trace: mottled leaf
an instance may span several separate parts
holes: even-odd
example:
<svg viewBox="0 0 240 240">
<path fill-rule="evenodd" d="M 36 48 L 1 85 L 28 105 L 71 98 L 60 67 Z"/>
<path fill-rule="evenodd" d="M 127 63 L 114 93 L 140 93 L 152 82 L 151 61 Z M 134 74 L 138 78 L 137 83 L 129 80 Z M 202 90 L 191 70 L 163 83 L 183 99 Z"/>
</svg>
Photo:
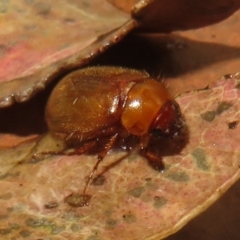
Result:
<svg viewBox="0 0 240 240">
<path fill-rule="evenodd" d="M 182 158 L 174 160 L 170 158 L 165 158 L 167 169 L 163 179 L 169 182 L 161 195 L 162 188 L 157 184 L 161 174 L 149 170 L 149 177 L 143 179 L 137 177 L 140 166 L 149 169 L 146 161 L 133 154 L 129 159 L 123 159 L 121 163 L 105 172 L 100 179 L 103 184 L 95 184 L 91 186 L 90 193 L 94 194 L 96 204 L 89 210 L 89 214 L 84 213 L 80 210 L 67 205 L 65 200 L 72 192 L 81 193 L 84 179 L 95 162 L 95 158 L 82 156 L 60 158 L 48 155 L 31 158 L 34 152 L 44 150 L 46 146 L 57 151 L 62 145 L 49 144 L 49 138 L 41 138 L 36 146 L 33 140 L 16 147 L 19 143 L 36 137 L 37 131 L 32 131 L 42 120 L 44 110 L 33 102 L 28 105 L 22 104 L 16 105 L 12 108 L 2 109 L 0 114 L 1 122 L 0 129 L 2 133 L 9 133 L 0 135 L 1 161 L 1 177 L 2 181 L 0 199 L 3 207 L 1 211 L 0 238 L 7 239 L 30 239 L 34 237 L 41 239 L 84 239 L 82 234 L 83 230 L 87 239 L 117 239 L 123 232 L 119 227 L 128 225 L 126 229 L 133 230 L 133 236 L 126 231 L 126 239 L 133 239 L 153 235 L 150 239 L 156 239 L 167 236 L 182 226 L 190 219 L 206 208 L 224 192 L 229 186 L 235 182 L 239 174 L 234 165 L 239 158 L 239 147 L 235 144 L 235 158 L 232 151 L 224 152 L 216 147 L 215 152 L 200 142 L 193 150 L 187 147 L 182 152 L 186 155 L 188 148 L 194 168 L 186 171 L 178 163 Z M 143 39 L 138 36 L 123 43 L 128 47 L 120 48 L 118 56 L 112 51 L 114 58 L 106 59 L 105 64 L 118 64 L 146 69 L 154 72 L 168 80 L 170 90 L 177 93 L 196 88 L 204 88 L 217 77 L 230 72 L 239 71 L 239 13 L 222 23 L 195 31 L 178 32 L 174 35 L 166 36 L 153 35 Z M 233 206 L 239 206 L 239 197 L 236 190 L 231 196 L 230 201 L 224 205 L 218 213 L 205 215 L 194 225 L 190 225 L 190 231 L 180 233 L 171 239 L 192 239 L 197 236 L 201 239 L 228 239 L 233 232 L 238 236 L 237 227 L 239 220 L 233 215 L 239 213 L 239 208 Z M 200 130 L 206 131 L 210 125 L 210 132 L 217 135 L 219 127 L 224 126 L 224 131 L 218 134 L 231 133 L 226 138 L 234 142 L 240 141 L 237 137 L 239 126 L 239 120 L 233 117 L 231 108 L 221 114 L 217 115 L 218 109 L 226 101 L 222 101 L 217 106 L 209 109 L 205 106 L 203 111 L 198 113 L 205 124 L 199 131 L 196 120 L 188 125 L 194 126 L 192 131 L 201 136 Z M 191 190 L 191 183 L 194 187 L 198 182 L 190 182 L 192 178 L 191 173 L 199 182 L 199 187 L 194 190 L 208 189 L 199 200 Z M 110 202 L 113 195 L 104 194 L 105 189 L 120 193 L 120 203 Z M 112 153 L 102 165 L 104 171 L 104 167 L 120 157 Z M 202 116 L 209 112 L 215 114 L 208 125 Z M 137 209 L 141 218 L 147 216 L 145 226 L 133 212 Z M 168 205 L 172 195 L 179 192 L 179 196 L 173 204 Z M 209 161 L 207 152 L 214 153 L 217 157 Z M 133 50 L 141 55 L 134 59 L 130 57 Z M 7 1 L 2 1 L 0 8 L 4 13 Z M 153 232 L 146 232 L 144 227 L 153 225 Z M 182 102 L 187 117 L 191 111 L 186 107 L 186 103 Z M 233 86 L 227 84 L 229 96 L 237 90 L 230 91 Z M 168 215 L 163 218 L 159 218 L 159 211 L 163 211 Z M 194 105 L 193 116 L 200 102 L 200 98 Z M 111 209 L 114 204 L 120 208 L 118 213 Z M 132 184 L 128 180 L 129 176 L 137 176 Z M 194 92 L 189 99 L 196 99 L 199 93 Z M 219 117 L 223 117 L 225 121 L 223 125 L 219 123 Z M 8 115 L 9 111 L 16 112 L 11 119 Z M 217 225 L 219 219 L 223 222 L 222 228 Z M 103 218 L 101 206 L 106 206 Z M 206 101 L 213 102 L 207 93 Z M 170 171 L 172 166 L 176 168 L 180 171 Z M 151 216 L 143 214 L 150 209 Z M 24 1 L 30 5 L 36 1 Z M 13 88 L 19 90 L 20 86 L 16 84 Z M 133 162 L 137 162 L 136 169 L 132 166 Z M 9 134 L 20 132 L 20 136 Z M 219 168 L 219 174 L 212 174 L 213 169 L 217 173 Z M 186 16 L 186 22 L 192 23 Z M 41 127 L 41 132 L 45 131 L 45 127 Z M 221 235 L 225 227 L 227 232 Z M 223 79 L 232 77 L 228 74 Z M 240 82 L 235 87 L 239 90 Z M 4 46 L 0 52 L 5 52 Z M 181 102 L 184 96 L 177 100 Z M 170 225 L 165 226 L 165 220 Z M 219 5 L 223 1 L 216 1 Z M 228 210 L 232 209 L 231 216 Z M 235 101 L 233 106 L 236 111 Z M 34 117 L 36 112 L 41 112 Z M 225 158 L 225 163 L 220 161 Z M 1 93 L 4 85 L 1 85 Z M 95 196 L 95 192 L 101 195 Z M 166 206 L 170 206 L 167 212 Z M 115 60 L 121 59 L 120 63 Z M 215 219 L 210 220 L 213 215 Z M 27 106 L 25 110 L 20 110 Z"/>
<path fill-rule="evenodd" d="M 97 172 L 103 175 L 105 180 L 102 185 L 95 184 L 90 186 L 89 192 L 92 196 L 89 206 L 81 207 L 70 204 L 66 199 L 73 194 L 81 194 L 87 176 L 96 161 L 96 156 L 52 156 L 41 154 L 44 149 L 57 151 L 63 147 L 47 136 L 11 149 L 1 151 L 1 198 L 1 216 L 6 220 L 1 222 L 2 236 L 10 238 L 17 238 L 23 234 L 30 234 L 37 238 L 51 236 L 52 240 L 67 237 L 73 239 L 157 239 L 162 238 L 176 231 L 215 201 L 239 178 L 239 164 L 240 158 L 239 139 L 240 127 L 239 123 L 240 115 L 240 108 L 239 101 L 240 91 L 238 87 L 240 80 L 237 75 L 227 80 L 223 79 L 218 81 L 208 89 L 186 93 L 177 98 L 184 115 L 189 134 L 188 142 L 181 153 L 163 158 L 166 168 L 164 172 L 155 171 L 148 165 L 146 160 L 133 153 L 126 157 L 124 152 L 113 152 L 108 155 Z M 213 121 L 207 121 L 201 117 L 202 113 L 209 111 L 216 111 L 227 102 L 229 107 L 218 113 Z M 228 125 L 235 121 L 235 126 L 231 129 Z M 14 224 L 18 224 L 18 228 L 13 228 Z M 117 165 L 113 163 L 119 161 Z"/>
</svg>

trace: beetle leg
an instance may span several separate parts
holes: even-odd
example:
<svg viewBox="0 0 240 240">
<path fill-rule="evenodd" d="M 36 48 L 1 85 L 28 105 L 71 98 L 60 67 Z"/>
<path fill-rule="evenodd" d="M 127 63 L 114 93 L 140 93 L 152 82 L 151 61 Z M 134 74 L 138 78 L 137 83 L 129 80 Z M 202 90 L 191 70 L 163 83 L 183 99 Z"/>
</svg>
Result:
<svg viewBox="0 0 240 240">
<path fill-rule="evenodd" d="M 105 157 L 108 152 L 113 146 L 117 139 L 118 135 L 118 133 L 114 134 L 113 136 L 111 136 L 109 140 L 105 146 L 103 151 L 98 154 L 98 160 L 100 161 Z"/>
<path fill-rule="evenodd" d="M 152 167 L 158 171 L 160 171 L 164 170 L 164 165 L 162 161 L 162 158 L 156 155 L 151 152 L 146 150 L 143 154 L 148 160 L 149 165 L 153 166 Z"/>
<path fill-rule="evenodd" d="M 89 149 L 93 148 L 93 147 L 96 143 L 96 141 L 91 141 L 84 143 L 84 144 L 77 148 L 71 149 L 67 149 L 65 148 L 61 150 L 57 151 L 46 151 L 38 153 L 38 152 L 33 154 L 31 158 L 34 160 L 41 160 L 45 158 L 50 155 L 67 155 L 65 156 L 80 155 L 86 153 Z"/>
<path fill-rule="evenodd" d="M 150 151 L 149 151 L 148 147 L 150 139 L 149 135 L 145 135 L 143 136 L 142 136 L 140 141 L 139 150 L 142 156 L 146 157 L 147 158 L 150 165 L 155 169 L 159 171 L 163 170 L 164 168 L 163 161 L 162 163 L 162 158 L 158 156 Z"/>
<path fill-rule="evenodd" d="M 105 146 L 103 151 L 98 154 L 98 159 L 95 165 L 94 166 L 92 171 L 88 177 L 83 191 L 83 196 L 86 196 L 86 192 L 88 187 L 89 187 L 90 183 L 93 178 L 94 174 L 95 174 L 100 163 L 106 155 L 108 152 L 113 146 L 117 139 L 118 135 L 118 133 L 116 133 L 116 134 L 110 137 L 109 140 Z"/>
<path fill-rule="evenodd" d="M 86 153 L 96 145 L 96 140 L 92 140 L 94 141 L 90 141 L 86 142 L 80 146 L 68 152 L 66 150 L 65 154 L 68 155 L 80 155 Z"/>
<path fill-rule="evenodd" d="M 150 139 L 149 135 L 145 134 L 147 135 L 143 135 L 140 140 L 139 149 L 140 151 L 144 151 L 148 145 Z"/>
</svg>

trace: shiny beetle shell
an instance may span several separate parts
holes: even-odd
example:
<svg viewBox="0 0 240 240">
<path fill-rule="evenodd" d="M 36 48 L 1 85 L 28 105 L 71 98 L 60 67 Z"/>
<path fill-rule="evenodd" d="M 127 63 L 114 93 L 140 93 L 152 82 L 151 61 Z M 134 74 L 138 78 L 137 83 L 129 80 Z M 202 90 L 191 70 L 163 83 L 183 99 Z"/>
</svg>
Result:
<svg viewBox="0 0 240 240">
<path fill-rule="evenodd" d="M 181 126 L 181 114 L 178 105 L 167 91 L 163 84 L 150 77 L 146 72 L 117 67 L 89 67 L 69 74 L 60 81 L 53 91 L 48 101 L 46 109 L 46 120 L 50 131 L 54 136 L 62 139 L 70 146 L 77 146 L 89 141 L 98 142 L 102 139 L 107 139 L 107 146 L 104 153 L 98 152 L 99 157 L 103 158 L 108 151 L 112 148 L 117 140 L 133 136 L 139 139 L 139 152 L 150 160 L 156 161 L 161 156 L 154 156 L 148 152 L 148 147 L 149 141 L 152 137 L 165 136 L 170 136 L 178 133 Z M 84 151 L 88 152 L 89 148 Z"/>
</svg>

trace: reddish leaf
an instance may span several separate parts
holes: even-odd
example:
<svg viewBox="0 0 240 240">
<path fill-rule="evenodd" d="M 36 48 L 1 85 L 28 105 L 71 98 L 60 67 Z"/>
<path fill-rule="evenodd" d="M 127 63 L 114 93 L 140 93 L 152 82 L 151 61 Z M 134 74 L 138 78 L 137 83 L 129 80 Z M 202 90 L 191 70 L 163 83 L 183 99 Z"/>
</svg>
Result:
<svg viewBox="0 0 240 240">
<path fill-rule="evenodd" d="M 238 0 L 228 1 L 230 0 L 212 0 L 208 1 L 200 0 L 144 0 L 141 1 L 137 0 L 106 0 L 112 3 L 113 5 L 122 10 L 129 13 L 132 12 L 133 16 L 140 21 L 141 25 L 139 27 L 139 31 L 152 32 L 170 32 L 176 30 L 183 30 L 197 28 L 209 25 L 223 20 L 228 17 L 240 8 L 240 1 Z"/>
<path fill-rule="evenodd" d="M 1 28 L 3 33 L 0 38 L 0 47 L 1 55 L 0 62 L 1 66 L 0 75 L 1 86 L 0 99 L 0 107 L 11 105 L 15 101 L 23 102 L 27 100 L 37 92 L 43 89 L 47 83 L 48 83 L 60 73 L 63 73 L 70 69 L 73 69 L 89 62 L 93 57 L 102 52 L 111 45 L 117 42 L 133 28 L 136 24 L 135 20 L 130 20 L 130 16 L 127 14 L 118 10 L 103 0 L 92 0 L 87 2 L 74 0 L 70 1 L 62 0 L 56 4 L 52 1 L 35 2 L 29 1 L 16 1 L 3 2 L 1 19 L 3 19 Z"/>
<path fill-rule="evenodd" d="M 197 28 L 209 25 L 223 20 L 228 17 L 240 8 L 240 1 L 238 0 L 228 1 L 230 0 L 212 0 L 208 1 L 200 0 L 148 0 L 144 0 L 135 5 L 133 12 L 133 16 L 140 20 L 141 22 L 140 30 L 148 32 L 170 32 L 176 30 L 183 30 Z"/>
<path fill-rule="evenodd" d="M 37 145 L 33 142 L 21 145 L 13 149 L 1 151 L 1 177 L 1 215 L 7 219 L 1 223 L 1 235 L 9 237 L 19 237 L 25 230 L 30 235 L 40 239 L 50 235 L 74 239 L 97 237 L 97 239 L 157 239 L 165 237 L 177 230 L 219 198 L 239 177 L 239 137 L 240 130 L 239 117 L 240 107 L 238 99 L 240 95 L 240 80 L 238 74 L 229 79 L 223 78 L 208 89 L 185 94 L 177 98 L 185 117 L 189 132 L 189 141 L 180 154 L 164 157 L 166 169 L 163 173 L 157 172 L 150 167 L 145 160 L 134 154 L 123 158 L 124 152 L 116 152 L 109 154 L 103 162 L 98 172 L 102 174 L 103 178 L 98 185 L 91 185 L 89 191 L 93 195 L 88 207 L 77 208 L 73 206 L 70 199 L 66 197 L 73 193 L 76 198 L 84 187 L 85 179 L 97 159 L 91 156 L 50 156 L 43 160 L 32 159 L 34 153 L 59 148 L 59 143 L 51 142 L 47 136 L 37 141 Z M 18 161 L 23 161 L 20 165 L 14 166 Z"/>
<path fill-rule="evenodd" d="M 1 87 L 0 98 L 0 107 L 6 107 L 16 102 L 22 102 L 26 101 L 36 93 L 44 89 L 46 85 L 58 76 L 83 65 L 87 63 L 99 54 L 120 40 L 130 31 L 135 27 L 140 26 L 139 31 L 148 31 L 167 32 L 178 29 L 188 29 L 207 25 L 221 20 L 229 16 L 239 8 L 239 0 L 231 1 L 222 1 L 212 0 L 211 5 L 209 1 L 189 0 L 183 1 L 175 0 L 169 1 L 165 4 L 164 0 L 160 1 L 140 1 L 132 10 L 133 19 L 130 15 L 130 10 L 137 1 L 133 0 L 128 2 L 122 1 L 109 0 L 112 4 L 104 0 L 99 1 L 93 0 L 87 2 L 74 0 L 68 1 L 62 0 L 55 4 L 51 1 L 38 2 L 26 1 L 15 1 L 4 1 L 1 6 L 2 30 L 3 33 L 0 38 L 0 61 L 1 65 L 0 76 Z"/>
<path fill-rule="evenodd" d="M 2 150 L 0 159 L 2 163 L 1 170 L 4 177 L 4 171 L 9 174 L 2 182 L 1 190 L 4 190 L 0 200 L 4 207 L 1 211 L 1 217 L 6 220 L 9 215 L 8 221 L 2 221 L 0 225 L 0 232 L 5 240 L 17 235 L 17 238 L 30 236 L 29 238 L 37 236 L 42 239 L 45 236 L 49 237 L 49 232 L 59 234 L 56 236 L 52 235 L 54 239 L 69 238 L 74 239 L 71 235 L 77 236 L 80 232 L 79 227 L 79 222 L 90 221 L 84 218 L 80 221 L 78 216 L 68 208 L 64 208 L 65 205 L 60 201 L 63 199 L 62 194 L 67 192 L 68 187 L 81 192 L 81 185 L 84 183 L 79 183 L 87 173 L 86 171 L 82 177 L 79 172 L 75 173 L 87 162 L 94 163 L 92 158 L 85 159 L 85 157 L 76 157 L 76 162 L 70 158 L 57 159 L 56 156 L 53 160 L 47 159 L 34 165 L 27 164 L 26 162 L 22 165 L 12 168 L 16 162 L 29 158 L 36 149 L 33 142 L 29 145 L 22 145 L 11 150 Z M 154 51 L 156 55 L 149 55 L 149 47 L 145 50 L 141 43 L 137 51 L 147 53 L 148 58 L 145 59 L 144 66 L 140 64 L 140 68 L 149 69 L 147 65 L 152 66 L 156 66 L 157 74 L 161 73 L 166 76 L 165 79 L 171 77 L 170 86 L 171 90 L 178 92 L 182 92 L 187 89 L 193 89 L 197 86 L 204 87 L 217 77 L 225 73 L 237 71 L 239 68 L 238 58 L 239 54 L 238 30 L 239 28 L 238 13 L 227 21 L 217 25 L 196 31 L 190 31 L 178 34 L 184 37 L 175 36 L 166 37 L 166 46 L 168 53 L 164 50 L 162 54 L 161 37 L 154 38 L 154 41 L 148 39 L 148 44 Z M 36 126 L 25 120 L 24 116 L 26 115 L 26 119 L 31 118 L 36 119 L 35 123 L 39 122 L 39 115 L 42 119 L 42 109 L 39 109 L 41 113 L 33 118 L 33 110 L 39 111 L 38 105 L 30 105 L 27 111 L 21 112 L 16 116 L 12 118 L 5 118 L 6 109 L 1 111 L 1 132 L 13 133 L 17 129 L 26 134 L 26 129 L 32 129 Z M 172 221 L 167 232 L 161 232 L 161 227 L 162 223 L 159 219 L 151 218 L 154 227 L 160 227 L 158 235 L 165 236 L 171 232 L 176 230 L 173 225 L 176 224 L 179 226 L 192 217 L 191 209 L 185 209 L 185 212 L 182 212 L 182 218 L 186 213 L 186 219 L 179 223 L 179 221 L 183 205 L 179 204 L 174 213 L 176 217 L 175 221 Z M 0 147 L 4 148 L 17 145 L 21 142 L 29 139 L 32 135 L 23 136 L 19 138 L 19 136 L 7 135 L 3 134 L 0 139 Z M 100 224 L 111 228 L 118 224 L 112 217 L 111 210 L 108 216 L 108 211 L 103 218 L 99 220 L 100 213 L 98 211 L 95 217 L 91 215 L 91 218 L 98 230 Z M 118 170 L 122 165 L 124 172 L 121 177 L 126 180 L 129 174 L 124 168 L 132 167 L 125 158 L 120 165 L 109 170 L 106 174 L 106 182 L 115 181 L 115 176 Z M 145 184 L 150 193 L 155 191 L 149 188 L 149 182 L 141 180 L 137 182 L 140 186 L 135 188 L 131 188 L 128 197 L 135 200 L 134 196 L 140 196 L 137 201 L 142 199 L 142 196 L 148 195 L 145 189 L 140 184 Z M 211 191 L 214 192 L 202 196 L 202 201 L 198 199 L 192 199 L 192 205 L 200 203 L 196 209 L 196 214 L 211 203 L 212 198 L 205 200 L 209 195 L 213 194 L 213 198 L 215 198 L 216 188 L 212 185 Z M 130 61 L 129 52 L 137 46 L 138 40 L 136 40 L 124 50 L 120 50 L 120 55 L 115 55 L 114 59 L 122 58 L 121 65 L 127 65 Z M 225 174 L 228 176 L 222 179 L 223 189 L 229 187 L 238 177 L 238 172 L 232 169 L 233 176 L 228 171 L 232 167 L 227 165 Z M 134 217 L 130 214 L 126 214 L 124 218 L 119 218 L 127 225 L 129 230 L 134 228 L 134 234 L 138 234 L 142 225 L 138 225 L 138 219 L 134 226 L 125 222 L 134 221 Z M 56 198 L 61 202 L 60 205 L 50 199 L 42 210 L 43 202 L 47 199 L 46 194 L 48 190 L 52 193 L 57 193 Z M 165 200 L 158 197 L 149 199 L 148 196 L 142 200 L 149 201 L 146 205 L 155 203 L 155 206 L 160 206 L 165 203 Z M 140 159 L 136 156 L 137 162 L 137 166 L 143 166 L 149 168 L 144 159 Z M 52 169 L 59 165 L 57 173 L 62 174 L 58 179 L 53 178 Z M 98 189 L 101 196 L 105 194 L 100 192 L 111 186 L 92 186 L 92 189 Z M 98 239 L 100 234 L 95 231 L 87 235 L 91 239 Z M 47 169 L 48 176 L 34 175 L 39 171 Z M 48 76 L 52 69 L 50 68 L 39 73 L 43 76 Z M 212 236 L 214 230 L 212 225 L 208 227 L 207 233 L 209 233 L 208 237 Z M 112 153 L 104 164 L 108 164 L 109 161 L 118 157 Z M 12 81 L 13 90 L 18 90 L 22 87 Z M 110 201 L 103 199 L 97 202 L 98 206 L 102 204 L 106 204 Z M 39 204 L 37 204 L 37 198 L 30 201 L 28 196 L 38 196 Z M 23 85 L 23 88 L 31 86 L 31 77 L 30 80 Z M 27 105 L 15 105 L 14 111 L 18 111 L 18 109 Z M 93 48 L 98 49 L 103 42 L 99 41 Z M 226 218 L 226 208 L 222 213 L 221 219 Z M 45 188 L 43 183 L 52 181 L 52 183 Z M 205 180 L 206 184 L 213 179 L 208 176 Z M 225 126 L 229 116 L 227 112 L 227 118 L 224 114 Z M 43 141 L 43 149 L 50 144 Z M 201 231 L 202 221 L 199 229 L 193 228 L 193 231 Z M 199 126 L 194 123 L 194 132 L 199 131 L 196 126 Z M 33 138 L 37 132 L 29 130 L 28 134 L 34 133 Z M 186 189 L 182 189 L 184 194 L 188 191 L 188 183 Z M 127 58 L 121 57 L 125 51 L 127 54 Z M 179 236 L 183 236 L 186 240 L 186 231 Z M 201 98 L 193 108 L 194 109 L 201 102 Z M 37 194 L 34 195 L 33 187 L 36 187 Z M 11 124 L 8 127 L 4 129 L 5 123 Z M 79 64 L 74 57 L 72 59 L 74 63 Z M 40 211 L 35 209 L 36 205 L 40 206 Z M 112 36 L 110 33 L 109 39 L 112 39 L 115 34 L 114 32 Z M 21 182 L 24 182 L 22 190 L 20 189 Z M 154 58 L 161 56 L 162 61 L 158 62 L 159 58 Z M 4 93 L 3 89 L 4 85 L 1 85 L 1 92 Z M 65 188 L 62 191 L 61 186 L 62 182 Z M 66 226 L 66 230 L 62 230 L 62 225 Z M 190 24 L 193 23 L 186 18 L 187 22 Z M 238 131 L 233 129 L 237 134 L 233 137 L 237 137 Z M 174 189 L 174 185 L 170 185 L 170 189 Z M 183 174 L 179 176 L 184 179 L 185 175 Z M 234 120 L 229 126 L 234 126 Z M 238 139 L 231 138 L 232 141 L 237 141 Z M 134 26 L 130 24 L 128 30 Z M 23 122 L 19 129 L 19 122 Z M 232 203 L 227 209 L 234 206 Z M 203 218 L 204 223 L 209 222 Z M 133 170 L 138 173 L 138 168 Z M 62 216 L 59 209 L 63 210 Z M 32 216 L 36 221 L 31 221 Z M 221 0 L 215 2 L 221 4 Z M 218 129 L 214 125 L 214 131 Z M 87 172 L 91 167 L 89 164 Z M 121 201 L 123 207 L 125 202 Z M 76 170 L 73 169 L 76 163 Z M 4 47 L 1 52 L 5 52 Z M 194 98 L 198 96 L 196 92 Z M 215 154 L 220 154 L 217 150 Z M 218 168 L 222 170 L 222 165 Z M 36 178 L 36 183 L 32 180 Z M 70 180 L 73 180 L 73 184 L 71 184 Z M 121 183 L 116 187 L 121 187 Z M 139 216 L 143 212 L 139 211 Z M 202 230 L 206 233 L 206 228 Z M 108 64 L 115 62 L 109 61 Z M 32 79 L 36 80 L 35 75 Z M 25 222 L 26 218 L 30 221 Z M 56 223 L 48 221 L 49 219 Z M 206 236 L 201 235 L 203 239 Z M 175 85 L 178 81 L 179 85 Z M 160 46 L 160 51 L 157 47 Z M 235 152 L 238 152 L 237 147 Z M 27 153 L 30 156 L 26 157 Z M 225 186 L 223 181 L 226 181 Z M 124 186 L 129 188 L 129 185 Z M 50 198 L 53 195 L 49 194 Z M 232 156 L 230 151 L 230 158 Z M 78 213 L 80 211 L 75 209 Z M 44 214 L 40 216 L 41 212 Z M 64 169 L 65 164 L 67 167 Z M 169 213 L 173 214 L 170 210 Z M 170 217 L 174 216 L 169 214 Z M 218 160 L 217 165 L 219 162 L 219 157 Z M 50 174 L 48 167 L 50 168 Z M 107 218 L 109 221 L 105 221 Z M 77 223 L 74 223 L 75 219 Z M 120 234 L 124 231 L 120 231 Z M 149 233 L 150 235 L 154 232 Z M 72 67 L 70 63 L 70 68 Z M 177 75 L 172 75 L 174 73 Z M 235 219 L 231 216 L 233 220 Z M 194 232 L 194 237 L 196 236 Z M 118 236 L 113 238 L 118 238 Z M 103 182 L 104 180 L 99 181 Z"/>
</svg>

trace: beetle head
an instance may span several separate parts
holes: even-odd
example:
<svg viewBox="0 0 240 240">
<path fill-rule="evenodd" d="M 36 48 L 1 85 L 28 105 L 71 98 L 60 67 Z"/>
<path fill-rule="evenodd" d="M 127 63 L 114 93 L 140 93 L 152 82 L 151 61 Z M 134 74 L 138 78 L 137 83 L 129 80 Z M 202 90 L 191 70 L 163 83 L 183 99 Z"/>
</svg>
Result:
<svg viewBox="0 0 240 240">
<path fill-rule="evenodd" d="M 150 134 L 154 137 L 161 137 L 165 136 L 170 137 L 179 135 L 183 126 L 183 120 L 179 106 L 174 100 L 169 100 L 162 106 L 157 115 L 157 116 L 150 129 Z"/>
</svg>

